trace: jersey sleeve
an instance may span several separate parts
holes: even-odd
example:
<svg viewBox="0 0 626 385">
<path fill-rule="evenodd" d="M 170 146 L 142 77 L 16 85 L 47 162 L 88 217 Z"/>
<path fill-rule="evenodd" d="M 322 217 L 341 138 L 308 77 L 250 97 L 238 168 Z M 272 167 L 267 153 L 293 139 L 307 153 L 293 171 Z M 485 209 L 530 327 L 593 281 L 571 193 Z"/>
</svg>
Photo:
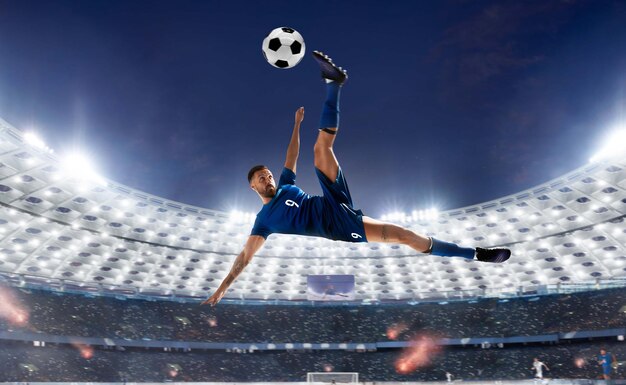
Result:
<svg viewBox="0 0 626 385">
<path fill-rule="evenodd" d="M 265 240 L 271 233 L 271 231 L 267 227 L 263 225 L 259 219 L 259 217 L 257 217 L 254 224 L 252 229 L 250 235 L 262 236 Z"/>
<path fill-rule="evenodd" d="M 295 185 L 296 174 L 291 170 L 285 167 L 282 172 L 279 180 L 278 187 L 285 185 Z"/>
</svg>

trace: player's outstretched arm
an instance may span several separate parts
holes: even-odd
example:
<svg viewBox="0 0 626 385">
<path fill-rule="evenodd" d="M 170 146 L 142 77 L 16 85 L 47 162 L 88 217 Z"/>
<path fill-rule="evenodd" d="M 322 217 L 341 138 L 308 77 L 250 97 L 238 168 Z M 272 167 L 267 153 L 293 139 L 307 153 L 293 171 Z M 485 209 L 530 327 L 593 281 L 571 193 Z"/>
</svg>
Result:
<svg viewBox="0 0 626 385">
<path fill-rule="evenodd" d="M 203 300 L 202 305 L 211 304 L 209 305 L 214 306 L 222 299 L 228 288 L 234 281 L 237 277 L 250 262 L 255 254 L 261 247 L 264 244 L 265 240 L 262 236 L 254 235 L 250 235 L 241 253 L 236 258 L 230 271 L 226 277 L 222 282 L 214 294 L 204 301 Z"/>
<path fill-rule="evenodd" d="M 294 126 L 291 138 L 287 151 L 285 163 L 284 167 L 296 173 L 297 161 L 299 155 L 300 143 L 300 125 L 304 118 L 304 107 L 299 107 L 295 114 Z"/>
</svg>

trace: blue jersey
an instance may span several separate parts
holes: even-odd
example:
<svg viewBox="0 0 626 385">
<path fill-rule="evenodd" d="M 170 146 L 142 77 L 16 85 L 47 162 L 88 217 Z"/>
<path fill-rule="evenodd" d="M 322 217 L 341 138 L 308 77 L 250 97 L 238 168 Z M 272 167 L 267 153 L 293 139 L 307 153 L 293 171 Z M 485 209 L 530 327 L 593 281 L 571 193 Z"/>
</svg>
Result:
<svg viewBox="0 0 626 385">
<path fill-rule="evenodd" d="M 603 373 L 608 375 L 611 374 L 612 368 L 613 358 L 612 354 L 607 352 L 606 354 L 602 355 L 603 354 L 598 355 L 598 360 L 602 367 L 603 371 Z"/>
<path fill-rule="evenodd" d="M 267 238 L 271 233 L 291 234 L 324 237 L 329 239 L 353 242 L 366 242 L 361 211 L 352 208 L 349 193 L 343 180 L 343 176 L 340 171 L 338 177 L 339 182 L 331 183 L 319 172 L 320 181 L 325 192 L 324 196 L 311 196 L 295 185 L 296 174 L 291 170 L 284 168 L 279 180 L 277 192 L 270 202 L 266 203 L 257 215 L 251 234 Z M 344 190 L 337 186 L 345 186 Z"/>
</svg>

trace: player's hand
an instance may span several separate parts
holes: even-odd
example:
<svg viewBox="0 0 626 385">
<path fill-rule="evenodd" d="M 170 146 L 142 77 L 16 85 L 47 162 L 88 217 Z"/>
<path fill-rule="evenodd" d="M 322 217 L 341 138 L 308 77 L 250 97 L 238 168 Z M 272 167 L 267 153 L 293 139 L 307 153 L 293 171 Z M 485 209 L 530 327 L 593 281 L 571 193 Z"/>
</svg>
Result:
<svg viewBox="0 0 626 385">
<path fill-rule="evenodd" d="M 203 305 L 211 305 L 212 307 L 216 306 L 219 301 L 221 300 L 225 293 L 225 292 L 218 290 L 215 293 L 207 299 L 200 304 Z"/>
<path fill-rule="evenodd" d="M 304 107 L 301 107 L 297 109 L 295 115 L 295 123 L 298 124 L 302 122 L 304 118 Z"/>
</svg>

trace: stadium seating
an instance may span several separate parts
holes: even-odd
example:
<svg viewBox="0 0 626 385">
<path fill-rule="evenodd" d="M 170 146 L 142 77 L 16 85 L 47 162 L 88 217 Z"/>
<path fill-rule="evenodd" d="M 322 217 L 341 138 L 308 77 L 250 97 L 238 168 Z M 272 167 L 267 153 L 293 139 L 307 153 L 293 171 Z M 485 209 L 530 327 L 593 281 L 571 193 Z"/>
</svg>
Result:
<svg viewBox="0 0 626 385">
<path fill-rule="evenodd" d="M 323 343 L 328 342 L 378 342 L 387 340 L 387 330 L 395 325 L 399 331 L 398 340 L 409 340 L 416 331 L 432 331 L 442 337 L 457 338 L 490 336 L 499 337 L 534 335 L 581 330 L 599 330 L 626 326 L 626 314 L 622 308 L 626 303 L 626 291 L 621 288 L 566 295 L 554 295 L 512 299 L 484 299 L 473 301 L 409 305 L 343 306 L 300 306 L 278 305 L 249 306 L 221 304 L 214 308 L 200 306 L 196 303 L 181 303 L 169 301 L 121 300 L 109 297 L 87 297 L 75 294 L 60 294 L 36 290 L 17 290 L 16 294 L 30 313 L 29 326 L 23 330 L 36 330 L 47 334 L 107 338 L 225 342 Z"/>
</svg>

